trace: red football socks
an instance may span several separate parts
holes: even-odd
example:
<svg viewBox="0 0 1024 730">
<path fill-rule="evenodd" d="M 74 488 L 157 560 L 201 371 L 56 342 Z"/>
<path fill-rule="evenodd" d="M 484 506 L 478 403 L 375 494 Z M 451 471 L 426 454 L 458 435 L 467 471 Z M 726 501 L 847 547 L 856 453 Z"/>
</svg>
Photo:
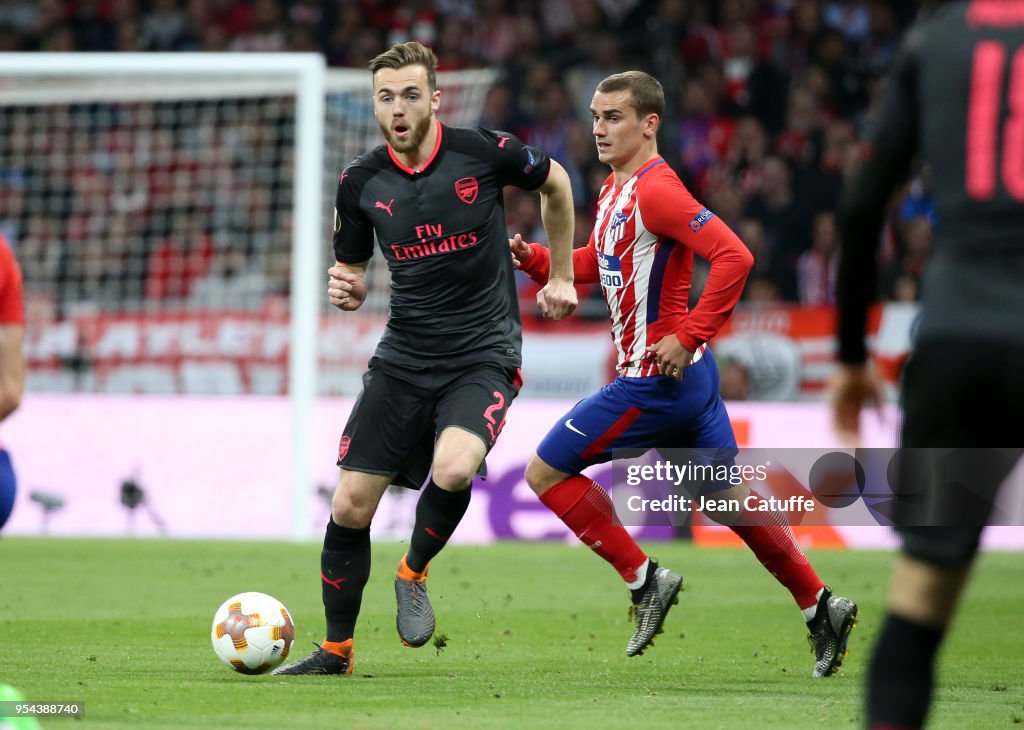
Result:
<svg viewBox="0 0 1024 730">
<path fill-rule="evenodd" d="M 750 548 L 761 563 L 775 578 L 789 590 L 800 608 L 805 609 L 816 606 L 818 593 L 824 586 L 797 542 L 784 515 L 778 510 L 760 512 L 755 509 L 746 511 L 740 518 L 741 525 L 730 527 Z M 766 500 L 751 490 L 751 495 L 761 502 Z"/>
<path fill-rule="evenodd" d="M 585 476 L 575 475 L 550 488 L 540 497 L 541 501 L 565 523 L 581 541 L 614 567 L 627 583 L 637 581 L 637 570 L 647 561 L 647 556 L 623 527 L 616 516 L 613 503 L 604 488 Z"/>
</svg>

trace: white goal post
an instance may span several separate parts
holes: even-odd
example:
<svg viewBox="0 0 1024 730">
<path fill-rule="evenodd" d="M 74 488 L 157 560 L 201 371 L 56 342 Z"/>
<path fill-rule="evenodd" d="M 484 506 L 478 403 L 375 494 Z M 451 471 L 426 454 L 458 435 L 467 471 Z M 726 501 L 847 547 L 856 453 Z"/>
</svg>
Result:
<svg viewBox="0 0 1024 730">
<path fill-rule="evenodd" d="M 370 72 L 363 70 L 328 70 L 319 54 L 163 53 L 0 53 L 0 225 L 25 270 L 29 315 L 43 323 L 28 334 L 31 392 L 288 393 L 291 406 L 290 534 L 298 540 L 310 537 L 311 427 L 323 342 L 356 320 L 328 314 L 325 295 L 326 265 L 330 258 L 330 214 L 338 172 L 350 159 L 382 141 L 371 112 Z M 439 87 L 447 93 L 440 117 L 452 125 L 475 125 L 494 71 L 439 73 Z M 202 254 L 166 247 L 178 225 L 185 231 L 190 218 L 201 217 Z M 365 310 L 378 327 L 386 317 L 387 279 L 383 265 L 374 272 L 374 299 Z M 130 193 L 110 189 L 120 170 L 148 186 L 133 209 Z M 251 225 L 239 211 L 260 213 L 260 204 L 273 208 L 267 221 Z M 258 284 L 247 289 L 233 272 L 238 261 Z M 250 363 L 265 350 L 280 354 L 281 362 Z M 227 273 L 222 287 L 216 276 L 222 255 Z M 280 237 L 287 234 L 288 258 L 282 263 Z M 351 385 L 351 372 L 327 380 Z M 81 254 L 91 245 L 103 247 L 99 255 Z M 232 350 L 244 333 L 248 349 Z M 222 328 L 208 338 L 202 334 L 211 325 Z M 159 337 L 174 341 L 157 352 Z M 188 156 L 188 164 L 159 157 Z M 18 192 L 4 199 L 5 184 Z M 198 255 L 202 271 L 190 271 Z M 60 254 L 47 242 L 60 240 Z"/>
</svg>

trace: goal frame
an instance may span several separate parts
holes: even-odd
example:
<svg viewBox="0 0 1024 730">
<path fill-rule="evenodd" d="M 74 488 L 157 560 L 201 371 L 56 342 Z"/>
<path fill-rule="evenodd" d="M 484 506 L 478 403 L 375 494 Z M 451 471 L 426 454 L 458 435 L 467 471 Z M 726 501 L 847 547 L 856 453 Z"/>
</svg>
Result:
<svg viewBox="0 0 1024 730">
<path fill-rule="evenodd" d="M 156 77 L 210 73 L 259 80 L 264 73 L 289 80 L 287 89 L 271 88 L 272 93 L 295 94 L 295 162 L 292 192 L 293 231 L 290 286 L 290 327 L 288 393 L 291 405 L 290 535 L 293 540 L 307 540 L 312 488 L 312 422 L 317 368 L 316 327 L 321 289 L 314 284 L 323 277 L 319 276 L 322 214 L 322 183 L 325 137 L 325 59 L 318 53 L 0 53 L 0 77 L 11 76 Z M 4 103 L 4 89 L 0 85 L 0 104 Z"/>
</svg>

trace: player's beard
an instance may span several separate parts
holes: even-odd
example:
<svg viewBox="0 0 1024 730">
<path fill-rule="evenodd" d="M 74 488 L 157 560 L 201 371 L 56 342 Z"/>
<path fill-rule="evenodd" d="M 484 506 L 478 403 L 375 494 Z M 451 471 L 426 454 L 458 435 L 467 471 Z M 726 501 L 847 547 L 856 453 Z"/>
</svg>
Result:
<svg viewBox="0 0 1024 730">
<path fill-rule="evenodd" d="M 379 125 L 383 133 L 389 144 L 395 152 L 404 153 L 412 152 L 418 148 L 425 138 L 434 120 L 433 114 L 429 114 L 413 126 L 410 129 L 408 136 L 403 140 L 396 137 L 390 127 L 386 126 L 379 121 Z"/>
</svg>

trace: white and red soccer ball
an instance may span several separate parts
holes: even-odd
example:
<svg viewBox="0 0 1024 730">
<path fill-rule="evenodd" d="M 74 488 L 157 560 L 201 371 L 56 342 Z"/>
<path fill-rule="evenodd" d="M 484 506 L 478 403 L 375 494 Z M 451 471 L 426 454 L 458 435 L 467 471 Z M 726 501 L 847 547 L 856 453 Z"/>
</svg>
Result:
<svg viewBox="0 0 1024 730">
<path fill-rule="evenodd" d="M 224 664 L 243 674 L 262 674 L 275 668 L 288 656 L 295 634 L 294 624 L 289 612 L 281 602 L 269 595 L 257 592 L 245 592 L 227 599 L 215 613 L 211 631 L 211 641 L 215 652 Z"/>
</svg>

